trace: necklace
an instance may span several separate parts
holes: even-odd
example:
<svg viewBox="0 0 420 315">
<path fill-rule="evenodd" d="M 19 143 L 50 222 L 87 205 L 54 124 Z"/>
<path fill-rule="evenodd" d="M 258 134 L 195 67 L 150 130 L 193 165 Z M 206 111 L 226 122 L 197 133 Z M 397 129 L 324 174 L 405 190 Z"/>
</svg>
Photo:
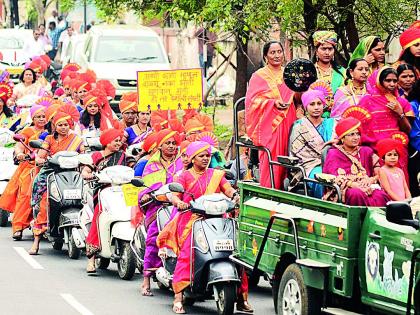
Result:
<svg viewBox="0 0 420 315">
<path fill-rule="evenodd" d="M 208 175 L 206 172 L 206 168 L 204 171 L 200 172 L 198 172 L 193 166 L 192 171 L 194 178 L 196 178 L 196 183 L 197 181 L 200 191 L 200 196 L 205 195 L 206 190 L 209 183 L 208 180 Z M 206 173 L 205 177 L 204 186 L 200 181 L 200 177 Z"/>
<path fill-rule="evenodd" d="M 326 81 L 330 84 L 331 83 L 332 73 L 332 67 L 330 63 L 327 69 L 326 69 L 319 66 L 318 62 L 315 64 L 318 75 L 318 79 L 321 80 Z"/>
</svg>

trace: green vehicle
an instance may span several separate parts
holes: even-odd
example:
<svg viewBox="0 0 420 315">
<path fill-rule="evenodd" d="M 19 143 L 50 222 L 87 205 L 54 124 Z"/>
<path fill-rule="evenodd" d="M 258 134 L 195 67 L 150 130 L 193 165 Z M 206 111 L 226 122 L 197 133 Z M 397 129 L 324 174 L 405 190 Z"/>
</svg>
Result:
<svg viewBox="0 0 420 315">
<path fill-rule="evenodd" d="M 390 314 L 420 314 L 420 244 L 419 221 L 414 219 L 408 203 L 390 202 L 386 208 L 358 207 L 325 201 L 308 196 L 309 183 L 315 181 L 304 178 L 302 182 L 303 189 L 295 193 L 260 187 L 257 183 L 242 181 L 238 181 L 241 197 L 237 249 L 236 254 L 230 258 L 247 269 L 253 282 L 262 276 L 271 281 L 275 311 L 279 314 L 319 314 L 322 308 L 325 312 L 336 313 L 341 309 L 357 313 L 376 312 Z M 270 158 L 270 165 L 280 165 L 293 169 L 300 168 L 292 158 L 280 157 L 276 162 Z M 248 142 L 242 141 L 236 132 L 235 138 L 236 148 L 247 147 L 268 152 L 266 148 L 256 147 Z M 339 190 L 337 186 L 325 183 L 327 185 Z M 237 127 L 237 114 L 234 121 Z M 235 114 L 238 107 L 236 103 Z"/>
</svg>

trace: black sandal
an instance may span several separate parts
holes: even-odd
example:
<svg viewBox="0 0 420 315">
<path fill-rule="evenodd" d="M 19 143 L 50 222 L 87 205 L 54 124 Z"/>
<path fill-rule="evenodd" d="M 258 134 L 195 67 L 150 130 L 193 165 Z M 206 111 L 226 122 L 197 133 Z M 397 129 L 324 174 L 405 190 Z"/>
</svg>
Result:
<svg viewBox="0 0 420 315">
<path fill-rule="evenodd" d="M 14 232 L 12 238 L 16 241 L 20 241 L 22 238 L 22 230 Z"/>
</svg>

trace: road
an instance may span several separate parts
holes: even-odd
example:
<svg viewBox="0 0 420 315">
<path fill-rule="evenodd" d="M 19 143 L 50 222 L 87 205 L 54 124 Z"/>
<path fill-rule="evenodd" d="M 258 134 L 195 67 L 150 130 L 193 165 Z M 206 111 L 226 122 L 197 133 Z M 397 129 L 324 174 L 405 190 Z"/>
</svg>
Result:
<svg viewBox="0 0 420 315">
<path fill-rule="evenodd" d="M 98 314 L 104 315 L 109 314 L 151 314 L 156 315 L 171 314 L 172 293 L 159 290 L 156 284 L 152 284 L 153 297 L 142 297 L 139 290 L 142 275 L 136 274 L 132 281 L 126 281 L 119 279 L 115 264 L 111 264 L 108 270 L 98 272 L 97 276 L 88 276 L 85 272 L 87 260 L 85 256 L 77 260 L 69 260 L 66 251 L 55 251 L 49 243 L 43 240 L 38 256 L 30 256 L 26 254 L 32 243 L 31 231 L 25 231 L 23 240 L 18 242 L 11 240 L 11 227 L 0 228 L 0 314 L 11 314 L 18 315 L 22 314 L 41 315 L 49 314 L 70 315 L 81 314 L 85 315 Z M 250 293 L 250 300 L 255 310 L 255 314 L 275 314 L 271 296 L 271 291 L 268 283 L 263 282 L 261 286 Z M 216 304 L 212 301 L 196 303 L 193 307 L 186 307 L 187 314 L 216 314 Z"/>
</svg>

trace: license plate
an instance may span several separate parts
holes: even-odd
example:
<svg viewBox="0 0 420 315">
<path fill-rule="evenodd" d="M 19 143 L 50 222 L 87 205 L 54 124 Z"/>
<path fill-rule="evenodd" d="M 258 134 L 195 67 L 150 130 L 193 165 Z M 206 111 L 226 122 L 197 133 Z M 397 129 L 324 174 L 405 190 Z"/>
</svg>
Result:
<svg viewBox="0 0 420 315">
<path fill-rule="evenodd" d="M 14 74 L 20 74 L 23 70 L 23 68 L 7 68 L 6 70 L 9 74 L 13 75 Z"/>
<path fill-rule="evenodd" d="M 64 199 L 81 199 L 82 195 L 82 193 L 80 189 L 68 189 L 63 191 Z"/>
<path fill-rule="evenodd" d="M 233 241 L 234 240 L 228 239 L 224 240 L 217 240 L 213 241 L 213 247 L 215 251 L 232 251 L 234 250 L 234 246 Z"/>
</svg>

